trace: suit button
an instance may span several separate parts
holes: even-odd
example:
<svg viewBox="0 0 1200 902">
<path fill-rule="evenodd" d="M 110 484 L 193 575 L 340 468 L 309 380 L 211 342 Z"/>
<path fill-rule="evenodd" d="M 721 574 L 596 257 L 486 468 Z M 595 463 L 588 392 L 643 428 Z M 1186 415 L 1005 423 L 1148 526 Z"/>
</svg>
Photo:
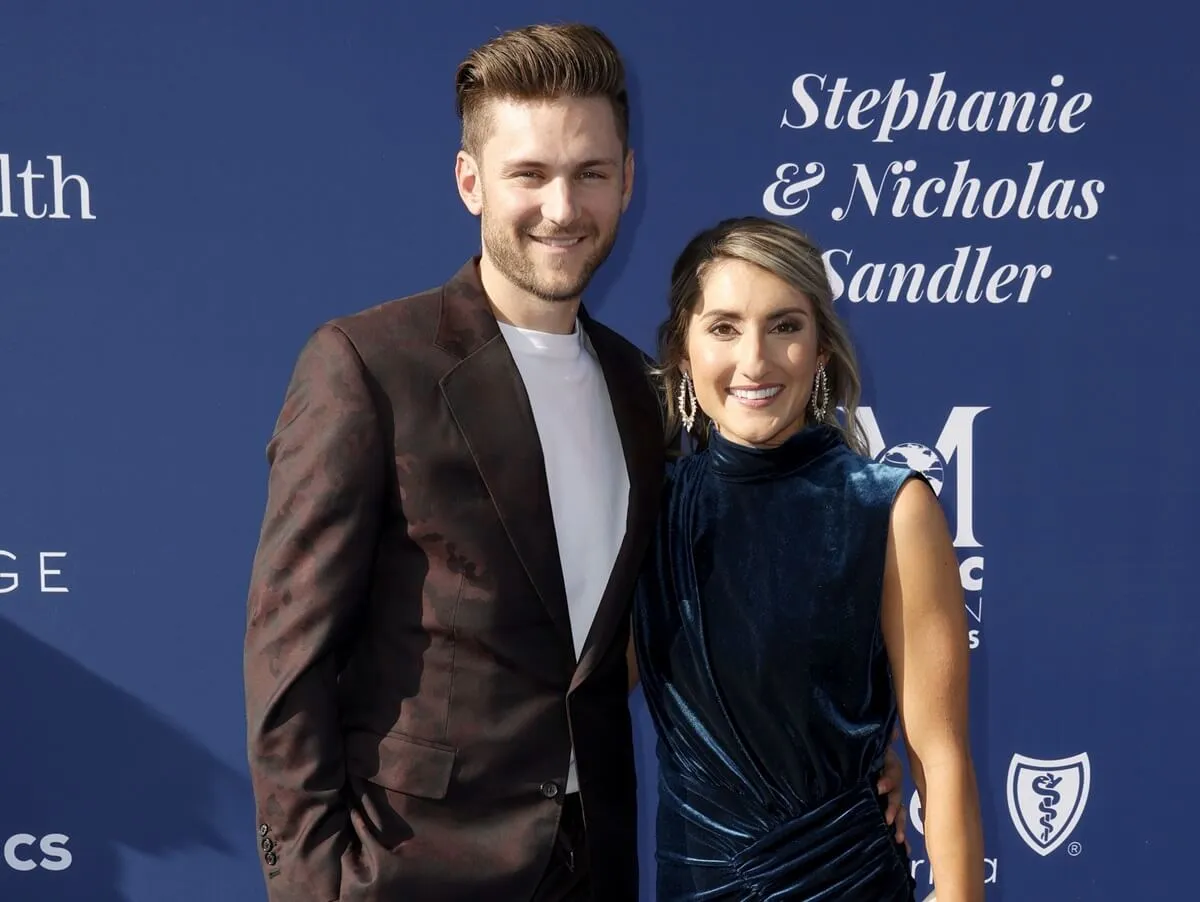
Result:
<svg viewBox="0 0 1200 902">
<path fill-rule="evenodd" d="M 549 799 L 555 798 L 559 792 L 559 788 L 556 783 L 547 781 L 541 785 L 540 790 L 543 796 Z"/>
<path fill-rule="evenodd" d="M 269 825 L 265 824 L 260 825 L 259 830 L 260 835 L 264 837 L 267 836 L 270 831 Z"/>
<path fill-rule="evenodd" d="M 263 838 L 261 842 L 261 846 L 264 852 L 270 852 L 274 847 L 273 841 L 269 838 Z"/>
<path fill-rule="evenodd" d="M 273 866 L 277 863 L 277 855 L 273 852 L 269 852 L 263 857 L 268 865 Z"/>
</svg>

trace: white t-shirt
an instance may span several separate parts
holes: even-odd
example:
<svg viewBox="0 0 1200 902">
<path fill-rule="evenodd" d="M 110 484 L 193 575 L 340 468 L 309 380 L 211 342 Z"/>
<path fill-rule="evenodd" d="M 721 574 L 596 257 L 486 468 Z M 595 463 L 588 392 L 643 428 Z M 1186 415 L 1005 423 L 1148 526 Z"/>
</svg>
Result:
<svg viewBox="0 0 1200 902">
<path fill-rule="evenodd" d="M 500 323 L 500 328 L 516 362 L 530 400 L 542 448 L 577 660 L 580 656 L 626 531 L 629 484 L 622 447 L 604 374 L 577 319 L 574 332 L 568 335 L 539 332 Z M 578 790 L 573 751 L 566 792 Z"/>
</svg>

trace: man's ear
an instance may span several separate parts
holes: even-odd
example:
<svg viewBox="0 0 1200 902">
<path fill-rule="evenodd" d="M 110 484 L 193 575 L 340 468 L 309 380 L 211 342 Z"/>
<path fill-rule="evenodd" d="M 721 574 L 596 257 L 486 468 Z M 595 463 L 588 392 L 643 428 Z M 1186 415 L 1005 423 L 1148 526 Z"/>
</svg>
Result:
<svg viewBox="0 0 1200 902">
<path fill-rule="evenodd" d="M 456 156 L 455 167 L 455 175 L 456 183 L 461 200 L 472 215 L 479 216 L 482 210 L 482 190 L 480 166 L 476 158 L 464 150 L 460 150 Z"/>
</svg>

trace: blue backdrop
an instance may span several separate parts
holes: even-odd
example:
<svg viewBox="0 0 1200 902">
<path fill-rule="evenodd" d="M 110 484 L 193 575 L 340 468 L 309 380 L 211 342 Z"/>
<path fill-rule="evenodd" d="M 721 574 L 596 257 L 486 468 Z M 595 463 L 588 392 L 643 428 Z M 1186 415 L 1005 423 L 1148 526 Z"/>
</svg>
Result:
<svg viewBox="0 0 1200 902">
<path fill-rule="evenodd" d="M 468 49 L 502 29 L 538 20 L 581 18 L 602 25 L 625 51 L 631 71 L 639 181 L 615 254 L 588 299 L 596 315 L 651 351 L 672 259 L 692 232 L 728 215 L 766 211 L 808 230 L 824 247 L 866 370 L 865 422 L 877 453 L 905 460 L 938 478 L 962 563 L 973 649 L 973 739 L 984 805 L 990 900 L 1179 900 L 1193 893 L 1197 669 L 1195 343 L 1200 332 L 1189 268 L 1197 259 L 1197 77 L 1184 7 L 1164 3 L 838 4 L 679 2 L 443 2 L 435 4 L 123 0 L 100 4 L 61 1 L 0 7 L 0 674 L 0 899 L 16 902 L 249 902 L 263 899 L 244 752 L 241 651 L 247 581 L 265 496 L 264 448 L 299 346 L 320 321 L 443 282 L 478 245 L 478 229 L 453 190 L 453 68 Z M 651 899 L 654 789 L 648 724 L 636 694 L 646 899 Z M 910 828 L 918 885 L 930 888 L 921 834 Z"/>
</svg>

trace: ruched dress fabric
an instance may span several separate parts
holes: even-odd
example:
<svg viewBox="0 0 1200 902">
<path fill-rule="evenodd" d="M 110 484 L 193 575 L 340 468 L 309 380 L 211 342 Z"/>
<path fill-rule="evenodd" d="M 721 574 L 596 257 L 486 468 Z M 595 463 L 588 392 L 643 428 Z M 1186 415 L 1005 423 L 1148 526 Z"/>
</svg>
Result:
<svg viewBox="0 0 1200 902">
<path fill-rule="evenodd" d="M 896 704 L 881 626 L 882 588 L 891 506 L 903 482 L 918 475 L 908 469 L 871 461 L 852 452 L 832 426 L 808 426 L 776 448 L 758 449 L 731 442 L 714 431 L 708 447 L 671 465 L 660 518 L 635 601 L 633 627 L 643 691 L 658 738 L 657 902 L 776 902 L 906 902 L 915 898 L 908 856 L 885 821 L 886 800 L 875 789 L 896 719 Z"/>
</svg>

